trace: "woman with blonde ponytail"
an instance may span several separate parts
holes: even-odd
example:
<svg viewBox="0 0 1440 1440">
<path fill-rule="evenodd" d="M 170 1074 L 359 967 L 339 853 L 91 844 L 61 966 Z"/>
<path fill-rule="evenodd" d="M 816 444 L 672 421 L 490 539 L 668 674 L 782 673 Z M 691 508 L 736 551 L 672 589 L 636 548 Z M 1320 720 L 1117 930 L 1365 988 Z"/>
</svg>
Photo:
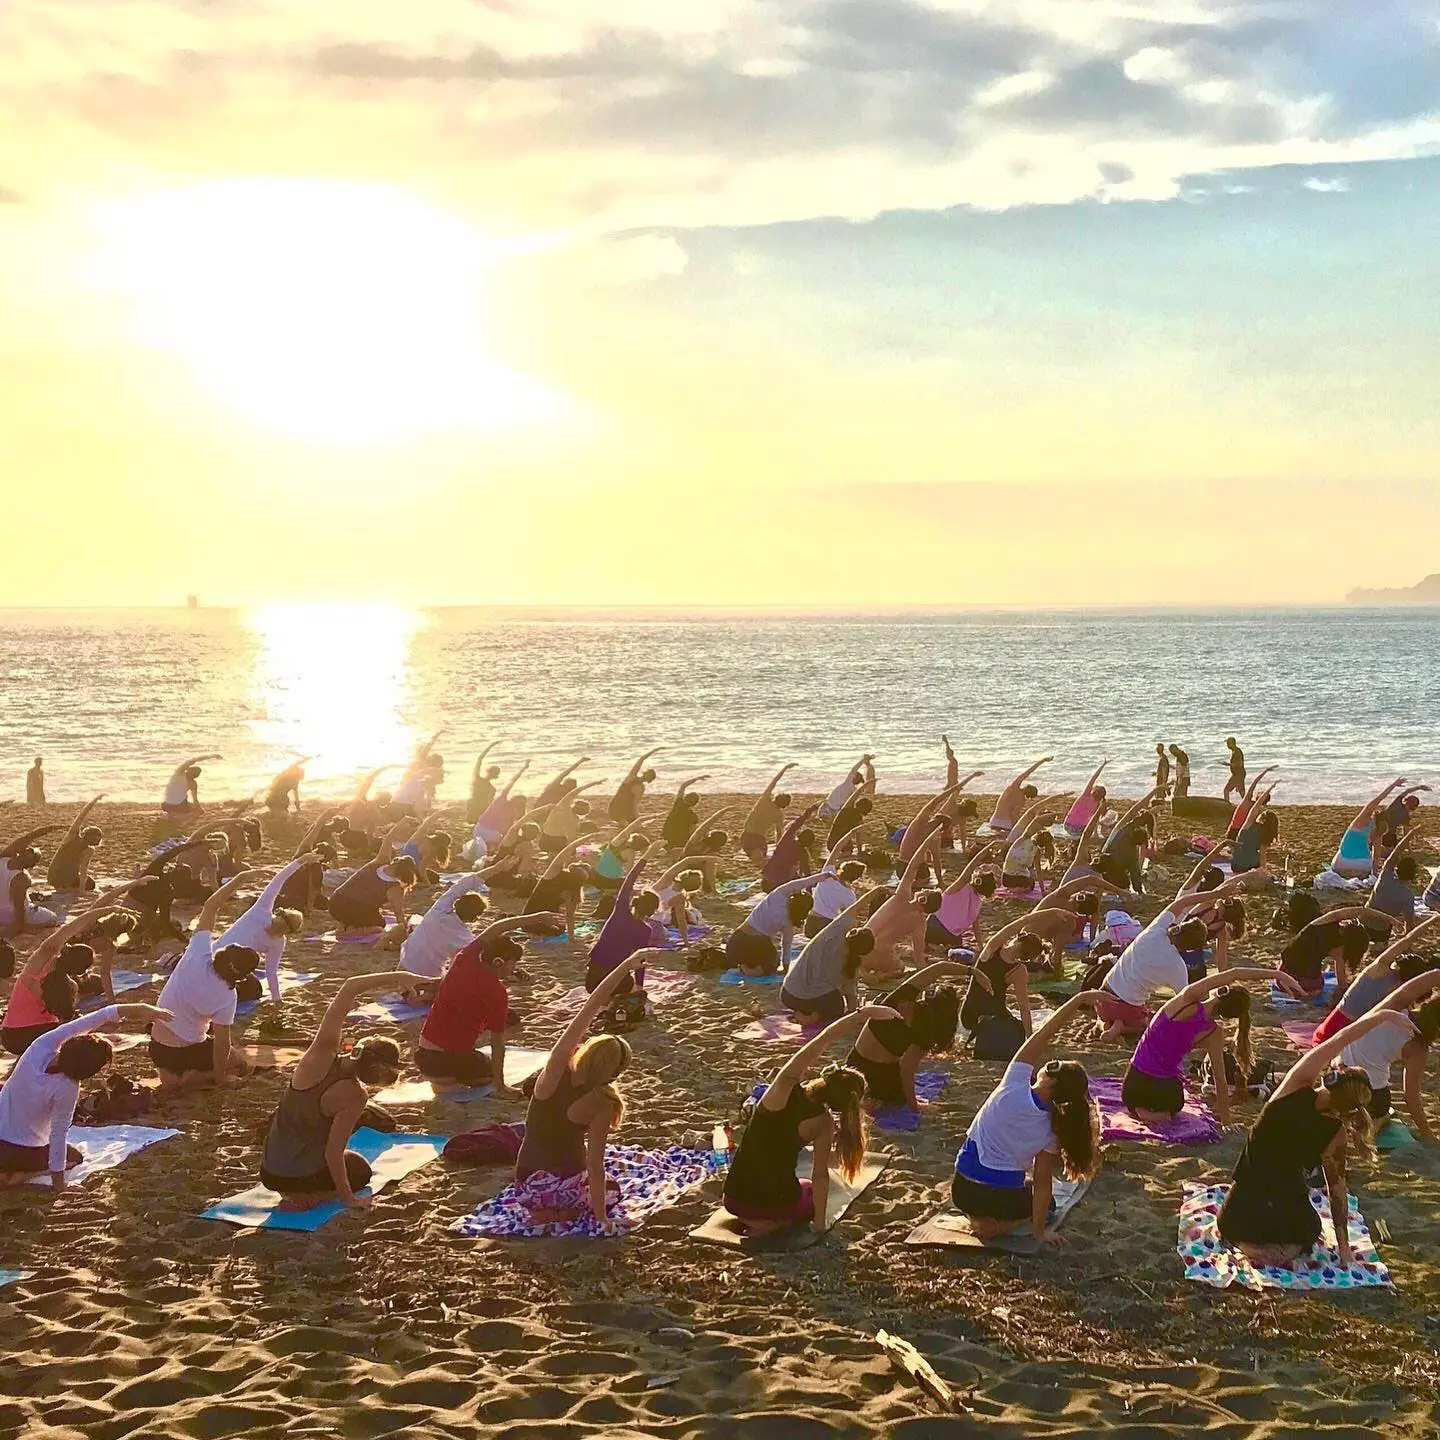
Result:
<svg viewBox="0 0 1440 1440">
<path fill-rule="evenodd" d="M 866 1079 L 860 1071 L 846 1066 L 828 1065 L 813 1079 L 806 1078 L 836 1040 L 872 1020 L 900 1020 L 899 1012 L 885 1005 L 868 1005 L 834 1022 L 799 1050 L 776 1075 L 753 1110 L 726 1178 L 723 1205 L 753 1235 L 769 1234 L 785 1226 L 809 1221 L 816 1233 L 824 1233 L 832 1153 L 846 1179 L 853 1179 L 862 1165 L 868 1138 L 868 1118 L 864 1106 Z M 796 1163 L 803 1148 L 813 1146 L 812 1178 L 805 1182 L 796 1176 Z"/>
<path fill-rule="evenodd" d="M 551 1051 L 535 1083 L 526 1116 L 525 1135 L 517 1160 L 515 1180 L 532 1215 L 548 1224 L 575 1221 L 589 1207 L 597 1225 L 608 1234 L 616 1228 L 609 1216 L 610 1192 L 604 1166 L 606 1139 L 624 1115 L 624 1102 L 614 1082 L 627 1067 L 632 1053 L 625 1039 L 606 1034 L 586 1038 L 594 1021 L 631 980 L 633 972 L 661 952 L 650 949 L 636 951 L 620 962 L 600 981 Z"/>
<path fill-rule="evenodd" d="M 1242 1085 L 1254 1062 L 1250 1044 L 1251 995 L 1235 981 L 1270 980 L 1297 1000 L 1304 994 L 1297 980 L 1272 967 L 1248 967 L 1225 970 L 1187 986 L 1163 1007 L 1149 1023 L 1138 1044 L 1123 1081 L 1122 1098 L 1129 1114 L 1146 1122 L 1171 1122 L 1184 1106 L 1184 1064 L 1191 1050 L 1201 1046 L 1207 1052 L 1216 1089 L 1215 1110 L 1221 1125 L 1231 1122 L 1231 1092 L 1225 1060 L 1227 1037 L 1218 1021 L 1231 1018 L 1237 1022 L 1235 1053 Z"/>
<path fill-rule="evenodd" d="M 1057 1166 L 1070 1180 L 1091 1179 L 1100 1167 L 1098 1110 L 1089 1095 L 1088 1074 L 1078 1062 L 1050 1060 L 1040 1065 L 1051 1044 L 1081 1009 L 1094 1009 L 1102 993 L 1088 990 L 1071 998 L 1021 1046 L 971 1124 L 955 1164 L 951 1196 L 956 1209 L 969 1218 L 975 1235 L 986 1242 L 1016 1230 L 1029 1221 L 1041 1244 L 1061 1244 L 1061 1237 L 1049 1227 L 1053 1181 Z"/>
<path fill-rule="evenodd" d="M 1335 1064 L 1347 1049 L 1381 1026 L 1395 1026 L 1408 1037 L 1416 1032 L 1410 1017 L 1401 1011 L 1382 1008 L 1344 1028 L 1299 1059 L 1266 1102 L 1235 1167 L 1232 1183 L 1217 1218 L 1221 1238 L 1259 1266 L 1289 1266 L 1321 1239 L 1321 1219 L 1311 1203 L 1309 1173 L 1322 1167 L 1333 1216 L 1348 1214 L 1345 1160 L 1349 1144 L 1365 1152 L 1370 1148 L 1370 1106 L 1374 1087 L 1364 1068 Z M 1339 1264 L 1348 1267 L 1352 1262 L 1346 1226 L 1335 1229 Z"/>
</svg>

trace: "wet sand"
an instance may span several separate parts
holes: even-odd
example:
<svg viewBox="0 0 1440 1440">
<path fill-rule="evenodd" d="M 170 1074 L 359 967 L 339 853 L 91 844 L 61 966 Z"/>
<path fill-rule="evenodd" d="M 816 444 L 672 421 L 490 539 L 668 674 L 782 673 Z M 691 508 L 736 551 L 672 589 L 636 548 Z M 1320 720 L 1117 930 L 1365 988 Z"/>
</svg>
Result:
<svg viewBox="0 0 1440 1440">
<path fill-rule="evenodd" d="M 1212 1291 L 1183 1281 L 1174 1243 L 1182 1182 L 1224 1178 L 1242 1143 L 1238 1125 L 1218 1145 L 1190 1151 L 1143 1144 L 1111 1145 L 1099 1180 L 1067 1223 L 1065 1247 L 1036 1258 L 905 1249 L 907 1230 L 945 1203 L 956 1144 L 1002 1067 L 957 1055 L 939 1062 L 953 1077 L 915 1134 L 878 1133 L 871 1146 L 894 1150 L 892 1164 L 822 1245 L 795 1255 L 744 1256 L 685 1240 L 717 1200 L 716 1181 L 624 1240 L 471 1242 L 447 1227 L 507 1181 L 505 1171 L 431 1165 L 385 1191 L 369 1213 L 344 1215 L 312 1235 L 237 1230 L 197 1218 L 205 1204 L 256 1182 L 258 1139 L 285 1077 L 264 1071 L 229 1092 L 166 1102 L 141 1123 L 177 1125 L 183 1134 L 54 1199 L 44 1192 L 0 1194 L 0 1264 L 38 1273 L 1 1290 L 0 1434 L 95 1436 L 384 1435 L 799 1437 L 812 1435 L 1179 1436 L 1430 1435 L 1440 1414 L 1440 1315 L 1432 1294 L 1440 1276 L 1440 1153 L 1414 1147 L 1352 1170 L 1351 1189 L 1392 1237 L 1379 1245 L 1398 1288 L 1316 1296 Z M 776 998 L 703 980 L 635 1033 L 622 1143 L 667 1145 L 735 1114 L 741 1095 L 785 1058 L 786 1048 L 738 1040 L 735 1032 Z M 290 943 L 287 964 L 325 977 L 285 1000 L 286 1023 L 310 1030 L 340 977 L 379 967 L 372 949 Z M 1342 807 L 1281 807 L 1282 837 L 1298 875 L 1314 874 L 1353 811 Z M 148 808 L 102 806 L 104 876 L 129 873 L 169 825 Z M 886 1361 L 872 1339 L 880 1327 L 911 1340 L 958 1391 L 972 1415 L 950 1418 Z M 527 1015 L 583 978 L 582 947 L 532 947 L 513 998 Z M 394 1109 L 400 1128 L 450 1134 L 495 1119 L 522 1119 L 524 1102 L 436 1102 Z M 1259 1010 L 1256 1050 L 1287 1064 L 1290 1054 L 1273 1011 Z M 1094 1073 L 1120 1075 L 1128 1050 L 1070 1043 Z M 1274 958 L 1279 938 L 1262 927 L 1236 948 L 1237 959 Z M 710 897 L 700 908 L 723 931 L 744 917 L 740 906 Z M 1191 863 L 1176 859 L 1152 871 L 1154 891 L 1172 893 Z M 261 863 L 279 863 L 299 835 L 293 820 L 271 838 Z M 34 816 L 70 817 L 60 806 L 0 814 L 7 837 Z M 916 797 L 882 797 L 878 813 L 899 823 L 919 805 Z M 120 1071 L 142 1079 L 149 1065 L 142 1048 L 119 1056 Z M 536 1020 L 515 1041 L 544 1045 L 556 1026 Z M 996 903 L 981 922 L 991 929 L 1020 910 Z M 1166 819 L 1161 836 L 1205 828 Z M 735 854 L 721 877 L 751 872 Z"/>
</svg>

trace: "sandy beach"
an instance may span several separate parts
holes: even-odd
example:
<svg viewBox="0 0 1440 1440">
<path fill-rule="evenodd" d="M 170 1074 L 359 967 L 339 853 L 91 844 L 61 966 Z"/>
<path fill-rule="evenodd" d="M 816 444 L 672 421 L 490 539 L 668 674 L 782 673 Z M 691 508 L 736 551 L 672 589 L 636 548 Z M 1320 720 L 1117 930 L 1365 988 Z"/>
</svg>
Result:
<svg viewBox="0 0 1440 1440">
<path fill-rule="evenodd" d="M 1175 1246 L 1182 1183 L 1226 1178 L 1244 1137 L 1238 1124 L 1216 1145 L 1190 1150 L 1134 1142 L 1109 1146 L 1102 1175 L 1066 1225 L 1067 1245 L 1037 1258 L 905 1248 L 907 1231 L 946 1202 L 955 1147 L 1002 1067 L 957 1054 L 939 1062 L 953 1077 L 915 1134 L 878 1132 L 871 1146 L 894 1152 L 888 1169 L 821 1245 L 795 1255 L 743 1255 L 687 1241 L 719 1197 L 715 1180 L 623 1240 L 495 1242 L 460 1239 L 448 1227 L 507 1182 L 506 1171 L 431 1164 L 385 1191 L 368 1213 L 343 1215 L 312 1235 L 239 1230 L 198 1218 L 206 1204 L 256 1182 L 259 1138 L 285 1077 L 262 1071 L 222 1096 L 201 1094 L 159 1104 L 143 1123 L 175 1125 L 183 1134 L 54 1199 L 41 1190 L 0 1195 L 0 1265 L 36 1273 L 0 1290 L 4 1351 L 0 1434 L 170 1437 L 409 1435 L 763 1437 L 825 1435 L 1160 1436 L 1273 1437 L 1434 1434 L 1440 1415 L 1440 1317 L 1430 1290 L 1440 1279 L 1440 1153 L 1413 1146 L 1351 1169 L 1351 1190 L 1390 1236 L 1379 1244 L 1396 1286 L 1336 1296 L 1216 1291 L 1184 1281 Z M 774 992 L 722 987 L 707 976 L 636 1031 L 619 1143 L 667 1145 L 735 1115 L 742 1096 L 784 1059 L 786 1049 L 736 1037 L 750 1017 L 776 1008 Z M 545 1046 L 556 1025 L 535 1012 L 584 977 L 583 946 L 532 946 L 512 993 L 528 1024 L 512 1043 Z M 285 998 L 286 1025 L 309 1032 L 342 977 L 377 967 L 372 950 L 291 941 L 286 963 L 324 978 Z M 147 806 L 100 806 L 102 877 L 128 875 L 171 826 Z M 1329 856 L 1354 807 L 1278 807 L 1295 875 L 1312 875 Z M 451 1135 L 495 1119 L 523 1119 L 523 1101 L 433 1102 L 393 1109 L 399 1128 Z M 912 1342 L 962 1398 L 970 1414 L 947 1417 L 874 1344 L 881 1327 Z M 1121 1075 L 1129 1047 L 1087 1047 L 1074 1031 L 1063 1047 L 1099 1075 Z M 1139 916 L 1151 918 L 1193 862 L 1157 861 Z M 1259 902 L 1237 957 L 1273 961 L 1280 945 Z M 1257 1010 L 1256 1052 L 1290 1063 L 1278 1013 Z M 53 806 L 0 812 L 5 834 L 74 812 Z M 261 865 L 287 859 L 301 826 L 295 819 L 270 831 Z M 738 903 L 706 896 L 699 907 L 722 934 L 745 916 Z M 881 796 L 878 814 L 900 824 L 922 798 Z M 117 1057 L 122 1074 L 150 1078 L 143 1048 Z M 987 932 L 1021 911 L 1002 902 L 986 908 Z M 1206 828 L 1162 816 L 1161 838 Z M 736 852 L 720 876 L 754 875 Z M 457 837 L 465 827 L 455 806 L 443 817 Z M 653 796 L 644 813 L 659 817 L 669 797 Z"/>
</svg>

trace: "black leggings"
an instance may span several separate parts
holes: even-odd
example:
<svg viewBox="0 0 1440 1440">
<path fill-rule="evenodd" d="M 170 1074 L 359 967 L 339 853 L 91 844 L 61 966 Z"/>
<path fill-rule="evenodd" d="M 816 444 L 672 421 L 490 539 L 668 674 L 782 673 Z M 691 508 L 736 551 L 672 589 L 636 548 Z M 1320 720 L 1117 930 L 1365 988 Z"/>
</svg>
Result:
<svg viewBox="0 0 1440 1440">
<path fill-rule="evenodd" d="M 454 1080 L 468 1086 L 481 1086 L 490 1084 L 494 1076 L 493 1060 L 482 1051 L 454 1052 L 416 1047 L 415 1062 L 421 1074 L 431 1079 Z"/>
<path fill-rule="evenodd" d="M 261 1182 L 265 1187 L 282 1195 L 299 1194 L 332 1194 L 337 1187 L 327 1165 L 308 1175 L 296 1177 L 278 1175 L 270 1171 L 262 1164 L 260 1174 Z M 357 1192 L 369 1182 L 372 1172 L 369 1162 L 356 1152 L 347 1150 L 344 1157 L 347 1175 L 352 1192 Z"/>
</svg>

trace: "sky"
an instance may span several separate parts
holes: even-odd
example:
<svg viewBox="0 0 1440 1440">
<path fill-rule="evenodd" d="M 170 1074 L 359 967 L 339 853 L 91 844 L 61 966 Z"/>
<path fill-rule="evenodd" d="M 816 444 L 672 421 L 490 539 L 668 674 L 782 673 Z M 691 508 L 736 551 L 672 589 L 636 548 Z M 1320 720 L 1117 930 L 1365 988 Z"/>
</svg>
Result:
<svg viewBox="0 0 1440 1440">
<path fill-rule="evenodd" d="M 1407 585 L 1440 568 L 1440 414 L 1434 402 L 1440 229 L 1440 3 L 1313 0 L 510 0 L 10 0 L 0 11 L 0 468 L 8 534 L 0 606 L 377 599 L 429 604 L 939 606 L 1331 602 L 1354 586 Z"/>
</svg>

